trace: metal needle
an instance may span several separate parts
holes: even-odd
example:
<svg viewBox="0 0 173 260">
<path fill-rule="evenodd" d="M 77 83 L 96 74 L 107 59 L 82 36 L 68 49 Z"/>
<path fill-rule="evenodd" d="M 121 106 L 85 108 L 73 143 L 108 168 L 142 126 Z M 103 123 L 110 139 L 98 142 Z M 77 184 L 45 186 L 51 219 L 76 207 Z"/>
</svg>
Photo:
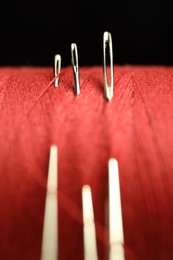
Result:
<svg viewBox="0 0 173 260">
<path fill-rule="evenodd" d="M 114 74 L 113 57 L 113 53 L 112 40 L 111 33 L 107 32 L 104 32 L 103 37 L 103 63 L 104 81 L 104 92 L 106 100 L 109 101 L 113 98 L 114 86 Z M 109 51 L 109 58 L 110 64 L 108 65 L 110 69 L 110 86 L 108 83 L 107 66 L 107 52 Z M 108 51 L 107 50 L 108 48 Z"/>
<path fill-rule="evenodd" d="M 78 56 L 77 45 L 74 43 L 72 43 L 71 46 L 71 59 L 73 71 L 74 76 L 75 88 L 75 94 L 78 95 L 80 94 L 80 90 L 79 75 L 79 71 Z"/>
</svg>

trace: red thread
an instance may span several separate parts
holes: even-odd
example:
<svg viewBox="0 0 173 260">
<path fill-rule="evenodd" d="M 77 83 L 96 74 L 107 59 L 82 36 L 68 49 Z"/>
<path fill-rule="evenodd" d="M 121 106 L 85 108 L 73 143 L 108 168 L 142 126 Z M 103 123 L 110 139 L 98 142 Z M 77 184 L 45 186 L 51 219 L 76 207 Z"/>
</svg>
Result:
<svg viewBox="0 0 173 260">
<path fill-rule="evenodd" d="M 27 111 L 28 115 L 35 106 L 40 99 L 48 90 L 50 86 L 54 83 L 56 79 L 60 77 L 60 73 L 49 82 L 51 83 L 48 83 L 48 84 L 39 95 L 32 105 L 31 106 L 29 110 Z"/>
</svg>

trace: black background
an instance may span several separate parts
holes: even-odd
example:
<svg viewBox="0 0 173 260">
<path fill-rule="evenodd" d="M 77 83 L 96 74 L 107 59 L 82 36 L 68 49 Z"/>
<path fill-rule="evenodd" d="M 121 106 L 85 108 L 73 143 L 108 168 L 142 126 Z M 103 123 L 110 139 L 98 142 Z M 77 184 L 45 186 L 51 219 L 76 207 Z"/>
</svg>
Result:
<svg viewBox="0 0 173 260">
<path fill-rule="evenodd" d="M 39 2 L 35 0 L 35 2 L 31 1 L 16 2 L 18 1 L 0 3 L 0 65 L 4 66 L 17 65 L 48 66 L 53 64 L 53 58 L 56 53 L 61 54 L 62 58 L 62 65 L 66 66 L 71 64 L 71 53 L 70 48 L 72 41 L 78 45 L 79 65 L 93 65 L 102 64 L 103 53 L 102 48 L 103 35 L 104 31 L 110 31 L 112 34 L 114 57 L 114 63 L 121 64 L 152 64 L 173 65 L 173 14 L 171 1 L 151 1 L 145 0 L 99 1 L 90 0 L 84 1 L 68 1 L 63 0 Z"/>
</svg>

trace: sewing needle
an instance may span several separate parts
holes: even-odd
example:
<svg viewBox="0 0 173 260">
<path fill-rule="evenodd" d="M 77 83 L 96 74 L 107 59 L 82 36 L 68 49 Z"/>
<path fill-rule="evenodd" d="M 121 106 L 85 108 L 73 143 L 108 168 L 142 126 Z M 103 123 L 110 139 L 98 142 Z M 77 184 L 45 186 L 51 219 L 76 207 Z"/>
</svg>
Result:
<svg viewBox="0 0 173 260">
<path fill-rule="evenodd" d="M 61 66 L 61 56 L 58 54 L 57 53 L 54 57 L 54 77 L 58 77 L 55 79 L 55 87 L 58 87 L 59 83 L 59 76 L 58 75 L 60 74 Z"/>
<path fill-rule="evenodd" d="M 113 56 L 112 38 L 112 37 L 110 32 L 104 32 L 103 37 L 103 64 L 104 82 L 104 92 L 106 100 L 109 101 L 113 98 L 114 91 L 113 86 L 114 88 L 114 73 Z M 108 80 L 108 76 L 107 72 L 109 66 L 110 72 L 110 84 L 109 86 Z M 107 67 L 107 53 L 109 53 L 109 59 L 110 65 L 109 63 Z"/>
<path fill-rule="evenodd" d="M 72 43 L 71 46 L 71 59 L 73 72 L 74 76 L 75 88 L 75 94 L 78 95 L 80 94 L 80 90 L 79 75 L 79 71 L 78 56 L 77 45 L 74 43 Z"/>
</svg>

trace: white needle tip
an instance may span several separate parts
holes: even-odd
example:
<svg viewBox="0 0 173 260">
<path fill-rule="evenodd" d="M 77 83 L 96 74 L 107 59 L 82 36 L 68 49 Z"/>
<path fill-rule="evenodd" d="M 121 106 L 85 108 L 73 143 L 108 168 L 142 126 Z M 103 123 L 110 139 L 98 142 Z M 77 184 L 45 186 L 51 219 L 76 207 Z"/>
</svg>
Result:
<svg viewBox="0 0 173 260">
<path fill-rule="evenodd" d="M 94 220 L 93 205 L 92 200 L 91 189 L 88 185 L 84 185 L 82 189 L 82 196 L 83 214 L 84 233 L 84 259 L 87 260 L 98 260 L 97 251 L 96 238 L 96 234 Z"/>
<path fill-rule="evenodd" d="M 109 170 L 109 179 L 108 183 L 109 187 L 108 186 L 109 192 L 109 239 L 110 247 L 109 256 L 109 260 L 125 260 L 124 253 L 124 241 L 123 226 L 122 219 L 121 200 L 120 191 L 119 176 L 118 163 L 116 159 L 112 158 L 109 161 L 109 166 L 108 164 Z"/>
<path fill-rule="evenodd" d="M 57 178 L 58 172 L 57 170 L 58 152 L 57 146 L 53 145 L 52 145 L 50 149 L 49 166 L 48 173 L 47 190 L 45 206 L 44 220 L 43 229 L 42 245 L 41 252 L 41 260 L 46 260 L 50 259 L 53 260 L 57 260 L 58 258 L 58 211 L 57 190 Z"/>
</svg>

